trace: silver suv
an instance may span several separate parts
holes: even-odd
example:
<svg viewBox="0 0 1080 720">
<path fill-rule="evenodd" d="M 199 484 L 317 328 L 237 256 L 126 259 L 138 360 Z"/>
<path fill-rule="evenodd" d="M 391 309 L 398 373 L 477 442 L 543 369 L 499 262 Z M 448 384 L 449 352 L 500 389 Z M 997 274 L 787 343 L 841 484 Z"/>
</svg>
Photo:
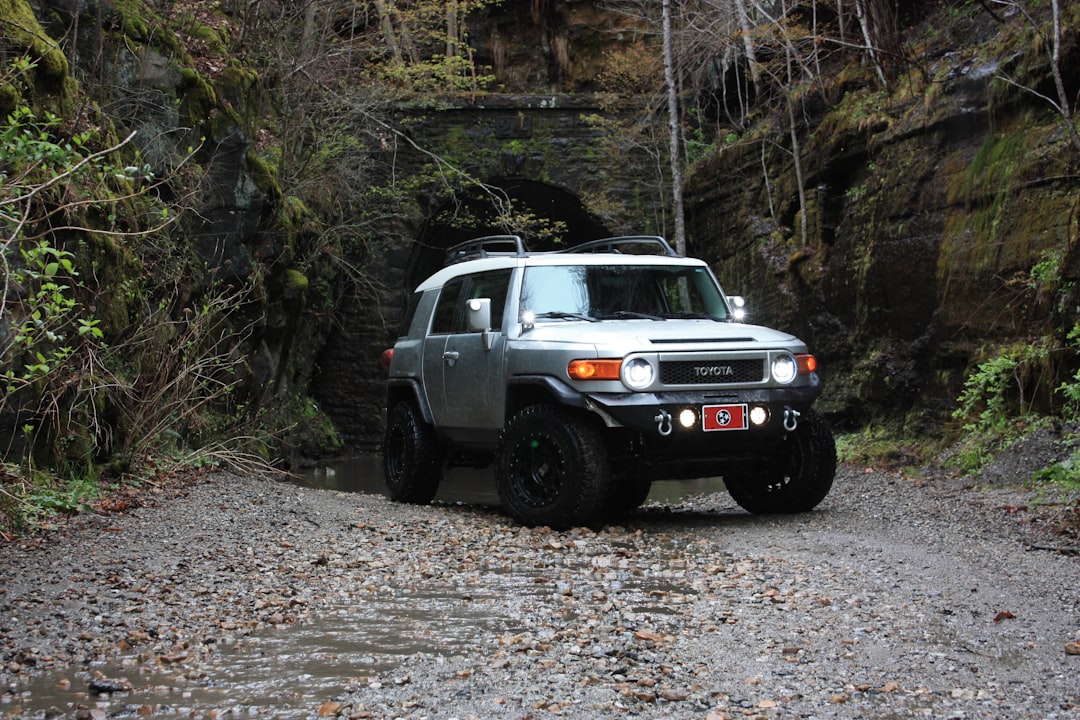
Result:
<svg viewBox="0 0 1080 720">
<path fill-rule="evenodd" d="M 494 462 L 498 493 L 505 511 L 520 523 L 561 528 L 619 518 L 646 500 L 652 480 L 721 476 L 734 501 L 752 513 L 796 513 L 813 509 L 830 491 L 836 467 L 834 440 L 825 422 L 810 407 L 822 391 L 816 363 L 803 342 L 789 334 L 741 322 L 742 298 L 725 295 L 706 262 L 677 255 L 661 237 L 631 236 L 590 242 L 557 252 L 531 253 L 516 235 L 475 239 L 449 249 L 445 266 L 417 287 L 403 322 L 401 336 L 383 358 L 389 372 L 383 452 L 386 483 L 392 500 L 428 504 L 436 494 L 444 468 L 453 465 L 485 466 Z"/>
</svg>

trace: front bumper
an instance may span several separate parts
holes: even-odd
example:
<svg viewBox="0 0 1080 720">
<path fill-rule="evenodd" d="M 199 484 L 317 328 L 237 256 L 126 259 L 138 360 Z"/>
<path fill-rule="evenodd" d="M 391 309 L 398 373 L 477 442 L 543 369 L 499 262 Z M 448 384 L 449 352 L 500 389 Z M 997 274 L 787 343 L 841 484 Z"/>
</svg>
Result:
<svg viewBox="0 0 1080 720">
<path fill-rule="evenodd" d="M 744 390 L 659 392 L 653 393 L 586 393 L 585 407 L 603 417 L 608 427 L 621 427 L 678 444 L 715 446 L 729 442 L 754 442 L 778 438 L 795 428 L 800 414 L 808 410 L 821 391 L 819 382 L 806 386 Z M 729 423 L 717 422 L 716 411 L 725 412 Z"/>
</svg>

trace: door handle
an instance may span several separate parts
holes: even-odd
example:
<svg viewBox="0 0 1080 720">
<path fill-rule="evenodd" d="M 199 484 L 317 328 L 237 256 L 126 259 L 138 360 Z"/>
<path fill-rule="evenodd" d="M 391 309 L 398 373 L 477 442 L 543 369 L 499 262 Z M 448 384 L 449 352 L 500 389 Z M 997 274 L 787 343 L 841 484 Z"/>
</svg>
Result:
<svg viewBox="0 0 1080 720">
<path fill-rule="evenodd" d="M 442 356 L 447 365 L 452 366 L 455 364 L 459 357 L 459 353 L 456 351 L 445 351 Z"/>
</svg>

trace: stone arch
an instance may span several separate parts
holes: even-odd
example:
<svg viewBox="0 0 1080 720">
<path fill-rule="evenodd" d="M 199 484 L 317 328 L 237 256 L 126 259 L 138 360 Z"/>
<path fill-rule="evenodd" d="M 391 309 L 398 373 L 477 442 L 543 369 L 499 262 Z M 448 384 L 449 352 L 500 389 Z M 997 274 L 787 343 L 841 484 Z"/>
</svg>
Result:
<svg viewBox="0 0 1080 720">
<path fill-rule="evenodd" d="M 479 224 L 468 227 L 453 224 L 450 220 L 451 203 L 447 203 L 431 212 L 422 226 L 410 251 L 404 274 L 405 293 L 410 291 L 442 265 L 445 250 L 458 243 L 486 235 L 505 234 L 505 230 L 493 222 L 494 207 L 487 192 L 478 189 L 463 194 L 454 200 L 452 207 L 478 220 Z M 611 234 L 601 221 L 588 212 L 578 197 L 569 191 L 544 182 L 515 177 L 493 178 L 487 185 L 505 194 L 516 212 L 526 212 L 552 222 L 562 222 L 567 227 L 561 241 L 567 246 L 605 237 Z M 530 249 L 540 251 L 556 249 L 556 245 L 548 238 L 529 237 L 524 238 Z"/>
</svg>

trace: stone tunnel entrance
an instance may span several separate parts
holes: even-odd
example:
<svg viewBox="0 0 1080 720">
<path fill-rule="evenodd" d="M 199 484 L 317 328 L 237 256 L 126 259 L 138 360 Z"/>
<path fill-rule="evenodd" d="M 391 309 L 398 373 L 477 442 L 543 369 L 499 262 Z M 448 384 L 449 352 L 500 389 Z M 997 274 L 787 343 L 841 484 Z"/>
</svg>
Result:
<svg viewBox="0 0 1080 720">
<path fill-rule="evenodd" d="M 373 296 L 347 298 L 340 309 L 340 321 L 319 357 L 317 374 L 312 383 L 312 395 L 338 428 L 347 453 L 375 450 L 381 440 L 386 373 L 379 363 L 381 352 L 393 343 L 408 296 L 419 283 L 442 266 L 445 251 L 453 245 L 476 237 L 508 233 L 498 222 L 491 192 L 510 204 L 516 217 L 535 218 L 543 232 L 518 231 L 532 251 L 556 250 L 555 234 L 563 247 L 610 236 L 608 228 L 587 211 L 576 194 L 547 183 L 511 177 L 489 179 L 487 188 L 458 193 L 454 201 L 432 210 L 409 248 L 401 248 L 396 261 L 371 270 L 372 274 L 381 278 L 381 299 L 373 303 Z M 556 234 L 546 232 L 558 227 Z"/>
<path fill-rule="evenodd" d="M 507 234 L 507 230 L 497 222 L 495 203 L 490 195 L 494 192 L 511 205 L 515 216 L 521 218 L 534 218 L 542 222 L 538 232 L 516 231 L 525 241 L 530 250 L 541 251 L 552 250 L 610 236 L 608 229 L 585 209 L 578 197 L 569 192 L 545 183 L 517 178 L 495 178 L 488 183 L 489 190 L 477 189 L 440 208 L 425 222 L 410 252 L 404 275 L 404 292 L 409 293 L 423 280 L 442 266 L 444 251 L 455 244 L 477 237 L 489 235 Z M 552 236 L 557 236 L 562 242 L 557 246 Z"/>
</svg>

